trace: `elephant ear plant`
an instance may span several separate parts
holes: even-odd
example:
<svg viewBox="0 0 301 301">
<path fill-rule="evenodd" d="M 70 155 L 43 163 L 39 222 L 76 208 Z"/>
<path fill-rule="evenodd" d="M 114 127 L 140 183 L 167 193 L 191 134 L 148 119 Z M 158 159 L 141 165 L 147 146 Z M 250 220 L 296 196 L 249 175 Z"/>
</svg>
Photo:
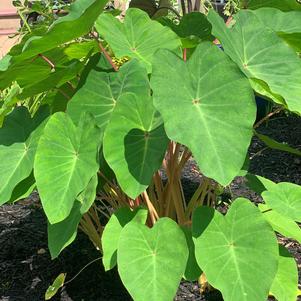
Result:
<svg viewBox="0 0 301 301">
<path fill-rule="evenodd" d="M 299 56 L 301 41 L 301 6 L 285 1 L 278 7 L 279 1 L 242 1 L 241 8 L 226 25 L 215 11 L 209 10 L 207 14 L 183 11 L 184 17 L 177 13 L 177 23 L 169 15 L 152 20 L 147 13 L 135 8 L 128 9 L 124 16 L 115 17 L 116 12 L 104 11 L 106 0 L 75 0 L 68 14 L 56 20 L 49 28 L 33 27 L 0 62 L 0 88 L 2 92 L 0 115 L 0 204 L 12 203 L 30 195 L 34 189 L 38 190 L 48 223 L 49 250 L 53 258 L 74 241 L 78 229 L 86 233 L 101 255 L 106 271 L 117 266 L 122 281 L 135 301 L 172 301 L 181 280 L 206 279 L 210 285 L 221 292 L 225 301 L 265 301 L 270 293 L 280 301 L 296 301 L 298 293 L 298 272 L 296 262 L 285 247 L 278 245 L 276 232 L 301 242 L 301 230 L 297 223 L 301 221 L 301 186 L 289 183 L 276 183 L 248 173 L 244 168 L 248 149 L 254 133 L 269 146 L 300 155 L 300 151 L 287 147 L 255 131 L 256 106 L 254 95 L 261 95 L 282 109 L 301 115 L 301 60 Z M 244 198 L 234 199 L 225 215 L 218 210 L 217 193 L 243 171 L 247 176 L 249 185 L 262 195 L 264 203 L 259 206 Z M 200 185 L 189 198 L 183 191 L 181 173 L 187 161 L 194 159 L 203 175 Z"/>
</svg>

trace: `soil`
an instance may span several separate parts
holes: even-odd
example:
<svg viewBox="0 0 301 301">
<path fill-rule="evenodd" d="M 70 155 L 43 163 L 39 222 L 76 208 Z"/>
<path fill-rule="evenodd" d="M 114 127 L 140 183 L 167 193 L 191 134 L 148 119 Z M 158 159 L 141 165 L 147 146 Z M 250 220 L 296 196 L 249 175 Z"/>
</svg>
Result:
<svg viewBox="0 0 301 301">
<path fill-rule="evenodd" d="M 87 264 L 100 255 L 84 234 L 78 233 L 77 239 L 71 246 L 64 250 L 58 259 L 51 260 L 47 247 L 47 230 L 46 219 L 40 204 L 38 194 L 33 194 L 30 198 L 19 202 L 13 205 L 4 205 L 0 207 L 0 301 L 42 301 L 46 290 L 57 275 L 63 272 L 67 273 L 67 281 L 75 275 Z M 51 300 L 60 301 L 123 301 L 132 300 L 122 285 L 116 270 L 104 273 L 100 260 L 90 265 L 74 280 L 68 284 Z M 270 149 L 265 149 L 265 145 L 256 138 L 254 138 L 250 147 L 249 154 L 252 159 L 250 163 L 250 171 L 268 178 L 276 182 L 285 181 L 301 184 L 301 157 Z M 271 120 L 259 129 L 261 133 L 266 134 L 280 142 L 285 142 L 294 147 L 301 149 L 301 119 L 293 116 L 283 116 Z M 218 291 L 208 292 L 202 296 L 197 283 L 181 282 L 175 301 L 223 301 Z M 196 189 L 201 177 L 194 162 L 190 160 L 183 174 L 183 181 L 186 195 L 190 195 Z M 261 198 L 247 188 L 244 177 L 237 177 L 230 187 L 231 192 L 235 197 L 243 196 L 252 200 L 256 203 L 261 202 Z M 288 248 L 298 262 L 300 274 L 301 271 L 301 246 L 295 242 L 279 236 L 279 241 Z"/>
</svg>

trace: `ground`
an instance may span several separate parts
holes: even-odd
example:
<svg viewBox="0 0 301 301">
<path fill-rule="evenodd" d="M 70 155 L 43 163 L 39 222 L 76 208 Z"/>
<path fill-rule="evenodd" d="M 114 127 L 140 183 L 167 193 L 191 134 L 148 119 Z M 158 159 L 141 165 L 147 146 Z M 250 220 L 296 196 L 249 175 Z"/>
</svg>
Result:
<svg viewBox="0 0 301 301">
<path fill-rule="evenodd" d="M 41 301 L 47 288 L 58 274 L 62 272 L 67 272 L 67 280 L 72 278 L 83 266 L 100 256 L 86 237 L 79 232 L 77 241 L 64 251 L 58 259 L 52 261 L 47 248 L 47 235 L 45 217 L 36 194 L 33 194 L 30 199 L 19 202 L 14 205 L 3 205 L 0 209 L 0 301 Z M 68 284 L 53 300 L 58 301 L 126 301 L 131 299 L 123 287 L 115 270 L 105 273 L 101 265 L 101 261 L 97 261 L 84 270 L 75 280 Z M 252 158 L 250 168 L 251 172 L 267 177 L 276 182 L 285 181 L 301 184 L 301 157 L 273 150 L 264 150 L 264 145 L 257 139 L 253 139 L 249 152 Z M 301 149 L 301 118 L 280 116 L 275 118 L 260 128 L 260 132 L 269 135 L 280 142 L 284 142 Z M 175 301 L 217 301 L 222 300 L 217 292 L 210 293 L 205 296 L 201 295 L 197 283 L 181 282 Z M 231 186 L 231 190 L 234 195 L 248 197 L 256 203 L 261 201 L 260 197 L 246 187 L 244 177 L 237 177 Z M 190 193 L 197 185 L 200 180 L 200 176 L 193 161 L 191 161 L 183 176 L 186 193 Z M 280 242 L 286 246 L 295 257 L 299 265 L 299 273 L 301 269 L 301 247 L 298 243 L 279 237 Z"/>
</svg>

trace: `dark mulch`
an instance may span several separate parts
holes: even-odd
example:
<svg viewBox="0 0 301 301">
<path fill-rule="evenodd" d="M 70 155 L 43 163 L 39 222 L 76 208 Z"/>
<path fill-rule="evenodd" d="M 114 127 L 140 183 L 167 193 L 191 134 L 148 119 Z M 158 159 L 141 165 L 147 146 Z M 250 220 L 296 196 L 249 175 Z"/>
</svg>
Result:
<svg viewBox="0 0 301 301">
<path fill-rule="evenodd" d="M 14 205 L 5 205 L 0 207 L 0 301 L 41 301 L 48 286 L 59 273 L 67 271 L 67 280 L 71 278 L 85 265 L 100 255 L 85 236 L 80 233 L 75 243 L 62 252 L 61 256 L 55 260 L 51 260 L 47 248 L 47 241 L 46 220 L 37 196 L 33 195 L 31 199 L 20 202 Z M 52 300 L 59 301 L 125 301 L 132 300 L 123 287 L 116 271 L 104 272 L 100 260 L 88 267 L 57 296 Z M 288 181 L 301 184 L 301 157 L 269 149 L 265 150 L 263 144 L 254 137 L 250 150 L 250 156 L 254 157 L 251 161 L 251 172 L 267 177 L 277 182 Z M 284 142 L 301 149 L 301 118 L 292 117 L 272 119 L 267 125 L 261 126 L 260 132 L 269 135 L 280 142 Z M 199 288 L 196 283 L 182 282 L 180 286 L 175 301 L 217 301 L 222 300 L 218 292 L 210 292 L 205 296 L 200 294 Z M 183 180 L 186 194 L 190 194 L 197 186 L 200 180 L 200 176 L 194 162 L 191 161 L 184 173 Z M 234 195 L 247 197 L 256 202 L 261 202 L 260 197 L 248 189 L 243 178 L 239 177 L 231 184 L 231 190 Z M 286 246 L 295 257 L 299 265 L 299 271 L 301 271 L 301 247 L 298 243 L 279 237 L 280 242 Z"/>
</svg>

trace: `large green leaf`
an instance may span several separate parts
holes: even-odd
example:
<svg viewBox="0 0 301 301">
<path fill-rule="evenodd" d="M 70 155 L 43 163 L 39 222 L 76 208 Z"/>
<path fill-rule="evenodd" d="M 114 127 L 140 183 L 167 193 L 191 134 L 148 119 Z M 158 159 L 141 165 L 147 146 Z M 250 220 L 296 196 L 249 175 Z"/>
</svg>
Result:
<svg viewBox="0 0 301 301">
<path fill-rule="evenodd" d="M 267 190 L 262 193 L 262 196 L 267 205 L 272 209 L 273 209 L 282 215 L 287 217 L 297 222 L 301 222 L 301 186 L 291 183 L 282 182 L 273 186 L 273 188 Z"/>
<path fill-rule="evenodd" d="M 152 68 L 151 64 L 154 53 L 161 48 L 165 48 L 177 52 L 179 52 L 181 41 L 173 31 L 155 21 L 151 20 L 146 13 L 138 9 L 131 8 L 127 10 L 124 22 L 122 23 L 110 14 L 102 14 L 96 22 L 96 29 L 107 41 L 114 52 L 115 56 L 119 58 L 126 56 L 139 59 L 146 67 L 148 72 L 150 73 Z"/>
<path fill-rule="evenodd" d="M 154 108 L 151 97 L 147 95 L 137 97 L 135 94 L 129 93 L 123 95 L 118 102 L 112 115 L 111 120 L 105 131 L 103 143 L 104 153 L 104 157 L 116 175 L 118 182 L 124 192 L 134 199 L 147 188 L 151 181 L 154 172 L 159 169 L 162 163 L 168 142 L 160 115 Z"/>
<path fill-rule="evenodd" d="M 270 209 L 267 205 L 263 204 L 259 204 L 258 206 L 260 210 L 264 213 L 264 216 L 276 232 L 277 232 L 288 238 L 294 239 L 300 243 L 301 245 L 301 229 L 297 223 L 293 220 L 285 216 L 274 210 Z"/>
<path fill-rule="evenodd" d="M 32 119 L 28 111 L 25 107 L 17 107 L 5 119 L 3 126 L 0 130 L 0 171 L 1 169 L 0 178 L 0 204 L 7 202 L 11 199 L 13 191 L 18 184 L 31 175 L 38 142 L 44 125 L 43 121 L 47 115 L 47 110 L 41 109 Z"/>
<path fill-rule="evenodd" d="M 151 80 L 151 86 L 153 90 L 154 104 L 163 117 L 165 129 L 169 138 L 188 146 L 191 150 L 201 170 L 206 176 L 214 179 L 223 185 L 227 185 L 239 172 L 244 163 L 247 151 L 252 135 L 252 128 L 255 118 L 255 106 L 253 93 L 248 81 L 240 71 L 222 51 L 207 41 L 199 45 L 187 63 L 168 50 L 159 50 L 154 59 L 153 74 Z"/>
<path fill-rule="evenodd" d="M 301 61 L 294 50 L 290 48 L 270 28 L 265 27 L 253 11 L 242 10 L 235 17 L 235 23 L 233 27 L 227 28 L 222 18 L 217 15 L 214 11 L 210 11 L 208 18 L 213 27 L 213 33 L 221 42 L 225 51 L 240 68 L 248 78 L 253 78 L 261 80 L 268 84 L 271 92 L 282 96 L 286 102 L 289 110 L 301 113 Z"/>
<path fill-rule="evenodd" d="M 289 44 L 294 47 L 299 51 L 301 50 L 301 11 L 296 11 L 284 12 L 280 10 L 272 8 L 264 8 L 253 11 L 256 15 L 266 26 L 270 28 L 274 31 Z"/>
<path fill-rule="evenodd" d="M 271 293 L 275 296 L 278 301 L 296 301 L 298 294 L 298 269 L 294 258 L 288 251 L 285 247 L 279 245 L 279 259 L 278 270 L 275 278 L 271 287 Z"/>
<path fill-rule="evenodd" d="M 148 79 L 146 69 L 136 60 L 132 60 L 122 66 L 118 72 L 113 72 L 109 73 L 105 72 L 99 72 L 97 66 L 89 72 L 84 83 L 82 83 L 79 89 L 68 104 L 67 111 L 74 122 L 77 123 L 83 111 L 87 111 L 93 114 L 99 127 L 105 127 L 109 121 L 117 103 L 121 95 L 125 93 L 130 92 L 140 95 L 148 95 L 150 92 Z"/>
<path fill-rule="evenodd" d="M 264 7 L 270 7 L 279 9 L 283 11 L 300 10 L 301 10 L 301 4 L 297 2 L 299 1 L 297 0 L 242 0 L 240 5 L 244 8 L 255 9 L 253 10 L 258 9 Z"/>
<path fill-rule="evenodd" d="M 103 251 L 103 264 L 106 271 L 111 269 L 116 266 L 117 262 L 117 250 L 121 231 L 122 231 L 123 227 L 131 221 L 134 220 L 141 223 L 141 224 L 145 224 L 147 217 L 148 212 L 145 209 L 139 208 L 134 211 L 126 207 L 122 207 L 112 214 L 112 215 L 105 227 L 101 238 Z"/>
<path fill-rule="evenodd" d="M 85 189 L 91 179 L 96 173 L 98 169 L 98 155 L 101 142 L 101 132 L 95 125 L 95 121 L 87 114 L 83 114 L 78 126 L 74 125 L 69 116 L 61 112 L 52 115 L 45 127 L 43 135 L 40 140 L 35 159 L 34 170 L 37 186 L 45 212 L 51 224 L 58 223 L 68 217 L 73 206 L 74 201 L 78 194 Z"/>
<path fill-rule="evenodd" d="M 135 221 L 127 224 L 121 232 L 117 253 L 118 269 L 121 279 L 129 292 L 135 301 L 172 301 L 184 272 L 188 257 L 188 249 L 184 233 L 181 229 L 175 222 L 168 218 L 161 218 L 156 223 L 152 229 Z"/>
<path fill-rule="evenodd" d="M 241 198 L 234 200 L 226 216 L 211 208 L 207 207 L 201 207 L 196 210 L 193 216 L 193 231 L 196 253 L 196 258 L 198 263 L 205 274 L 210 284 L 221 291 L 225 301 L 266 301 L 268 296 L 269 290 L 276 274 L 278 263 L 278 246 L 276 237 L 271 227 L 265 220 L 260 211 L 248 200 Z"/>
<path fill-rule="evenodd" d="M 24 46 L 23 51 L 21 54 L 13 58 L 15 60 L 23 60 L 37 55 L 72 40 L 82 36 L 90 31 L 95 21 L 101 12 L 108 0 L 76 0 L 70 7 L 70 11 L 68 15 L 60 18 L 53 23 L 46 34 L 42 36 L 35 36 L 29 39 Z"/>
</svg>

